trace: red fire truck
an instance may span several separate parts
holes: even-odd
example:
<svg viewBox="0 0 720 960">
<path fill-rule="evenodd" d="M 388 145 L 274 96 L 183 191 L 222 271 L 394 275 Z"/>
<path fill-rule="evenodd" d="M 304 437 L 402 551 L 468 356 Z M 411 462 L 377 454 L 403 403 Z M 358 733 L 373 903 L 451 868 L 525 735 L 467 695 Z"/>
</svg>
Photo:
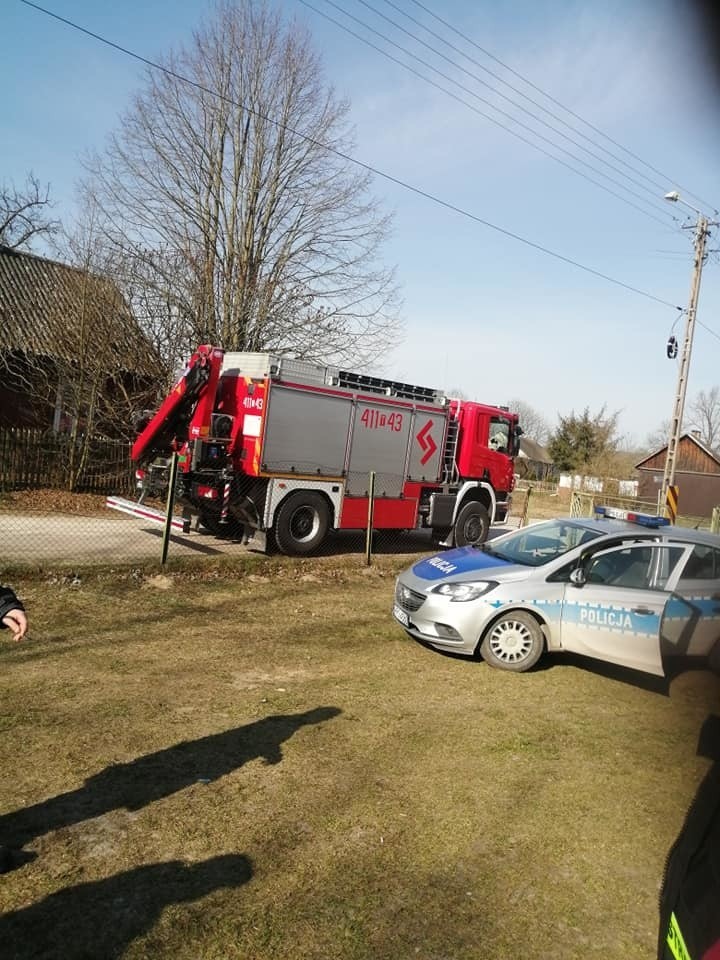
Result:
<svg viewBox="0 0 720 960">
<path fill-rule="evenodd" d="M 166 495 L 172 454 L 178 453 L 176 502 L 214 534 L 252 537 L 258 532 L 271 533 L 280 552 L 303 555 L 318 549 L 332 529 L 363 529 L 367 526 L 370 474 L 375 473 L 374 529 L 428 528 L 436 540 L 448 546 L 483 543 L 491 523 L 506 519 L 514 483 L 513 461 L 521 433 L 517 416 L 505 408 L 446 398 L 440 391 L 264 353 L 236 353 L 205 345 L 198 347 L 176 385 L 137 438 L 132 450 L 142 505 L 146 497 Z"/>
</svg>

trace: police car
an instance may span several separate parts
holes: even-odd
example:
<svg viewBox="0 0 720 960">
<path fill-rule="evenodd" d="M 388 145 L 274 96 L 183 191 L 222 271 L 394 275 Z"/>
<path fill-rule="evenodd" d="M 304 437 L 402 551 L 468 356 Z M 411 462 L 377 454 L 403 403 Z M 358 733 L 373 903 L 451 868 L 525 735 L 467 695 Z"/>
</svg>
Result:
<svg viewBox="0 0 720 960">
<path fill-rule="evenodd" d="M 657 675 L 664 676 L 666 660 L 671 655 L 705 657 L 720 650 L 720 537 L 706 532 L 675 527 L 662 517 L 598 507 L 593 518 L 560 518 L 534 524 L 484 543 L 481 547 L 463 547 L 423 559 L 401 574 L 396 581 L 393 615 L 410 636 L 437 649 L 470 656 L 480 654 L 491 666 L 519 672 L 531 669 L 545 652 L 570 651 Z"/>
</svg>

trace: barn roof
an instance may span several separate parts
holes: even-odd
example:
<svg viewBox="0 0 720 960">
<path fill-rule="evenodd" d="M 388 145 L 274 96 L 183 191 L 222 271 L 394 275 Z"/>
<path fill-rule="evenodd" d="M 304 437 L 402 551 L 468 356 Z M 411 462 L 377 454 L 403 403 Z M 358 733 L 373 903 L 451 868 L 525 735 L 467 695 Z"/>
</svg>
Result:
<svg viewBox="0 0 720 960">
<path fill-rule="evenodd" d="M 116 285 L 105 278 L 47 258 L 0 246 L 0 351 L 10 351 L 71 362 L 91 353 L 117 369 L 131 370 L 143 376 L 158 376 L 159 364 L 151 345 L 140 329 L 132 312 Z"/>
<path fill-rule="evenodd" d="M 720 456 L 712 451 L 709 447 L 702 443 L 700 439 L 692 433 L 686 432 L 679 437 L 678 446 L 683 445 L 687 447 L 688 444 L 697 448 L 697 451 L 704 460 L 720 467 Z M 645 457 L 644 459 L 635 465 L 635 469 L 663 469 L 665 458 L 669 444 L 666 444 Z"/>
</svg>

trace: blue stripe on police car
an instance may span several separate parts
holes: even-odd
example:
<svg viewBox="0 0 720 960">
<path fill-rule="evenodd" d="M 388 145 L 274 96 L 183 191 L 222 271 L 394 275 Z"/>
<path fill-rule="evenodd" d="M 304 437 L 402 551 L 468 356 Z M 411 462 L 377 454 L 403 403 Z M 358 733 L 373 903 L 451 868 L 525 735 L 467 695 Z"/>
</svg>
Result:
<svg viewBox="0 0 720 960">
<path fill-rule="evenodd" d="M 412 572 L 420 578 L 428 580 L 440 579 L 455 574 L 465 574 L 480 571 L 486 571 L 491 568 L 503 568 L 508 566 L 511 562 L 472 547 L 462 547 L 439 554 L 421 561 L 412 567 Z"/>
</svg>

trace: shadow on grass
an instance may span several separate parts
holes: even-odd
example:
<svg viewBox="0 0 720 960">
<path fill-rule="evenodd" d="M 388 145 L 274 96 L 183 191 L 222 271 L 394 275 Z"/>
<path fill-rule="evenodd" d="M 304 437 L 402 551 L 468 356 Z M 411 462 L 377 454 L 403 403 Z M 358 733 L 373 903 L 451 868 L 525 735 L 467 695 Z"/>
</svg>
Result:
<svg viewBox="0 0 720 960">
<path fill-rule="evenodd" d="M 663 658 L 663 666 L 666 673 L 663 677 L 644 673 L 624 666 L 608 663 L 578 654 L 564 652 L 543 657 L 532 672 L 537 672 L 564 665 L 577 667 L 592 673 L 654 693 L 664 696 L 670 696 L 672 682 L 683 674 L 700 672 L 713 673 L 708 664 L 707 657 L 694 657 L 679 655 Z"/>
<path fill-rule="evenodd" d="M 240 887 L 252 878 L 252 862 L 242 854 L 227 854 L 193 864 L 175 861 L 138 867 L 105 879 L 81 884 L 60 890 L 27 907 L 4 914 L 0 919 L 0 942 L 5 960 L 47 960 L 96 957 L 111 960 L 122 957 L 131 942 L 151 930 L 163 909 L 169 905 L 195 901 L 218 889 Z"/>
<path fill-rule="evenodd" d="M 557 652 L 543 655 L 536 665 L 528 671 L 517 671 L 519 682 L 523 675 L 534 675 L 557 669 L 572 667 L 653 693 L 669 697 L 672 683 L 679 675 L 691 672 L 713 672 L 709 666 L 707 658 L 678 655 L 663 658 L 664 677 L 645 673 L 641 671 L 570 652 Z M 492 669 L 478 653 L 471 657 L 454 651 L 437 649 L 424 640 L 407 635 L 407 639 L 434 656 L 441 656 L 448 659 L 473 663 L 486 669 Z M 403 628 L 397 625 L 399 630 Z"/>
<path fill-rule="evenodd" d="M 341 713 L 340 708 L 325 706 L 296 714 L 271 716 L 244 726 L 191 741 L 186 741 L 126 763 L 112 765 L 86 780 L 84 786 L 0 817 L 0 837 L 7 846 L 22 846 L 37 836 L 123 808 L 134 811 L 196 783 L 214 780 L 235 770 L 253 759 L 262 758 L 269 765 L 282 761 L 281 745 L 302 727 L 327 721 Z"/>
<path fill-rule="evenodd" d="M 662 677 L 637 671 L 630 668 L 598 660 L 578 654 L 566 652 L 545 655 L 538 664 L 533 668 L 533 672 L 542 672 L 546 670 L 571 666 L 584 670 L 588 672 L 650 692 L 665 696 L 669 695 L 671 677 Z"/>
</svg>

